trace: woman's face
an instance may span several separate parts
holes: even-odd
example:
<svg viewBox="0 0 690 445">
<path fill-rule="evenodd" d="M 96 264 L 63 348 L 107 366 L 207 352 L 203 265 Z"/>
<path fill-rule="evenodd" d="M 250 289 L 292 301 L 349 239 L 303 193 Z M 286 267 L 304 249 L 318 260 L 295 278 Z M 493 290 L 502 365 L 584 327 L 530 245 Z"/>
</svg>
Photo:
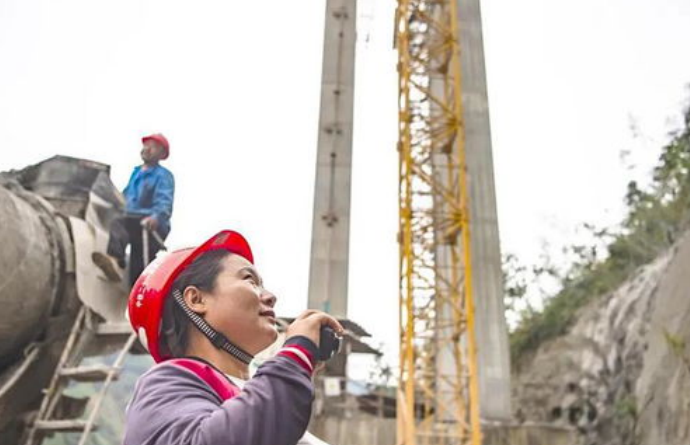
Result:
<svg viewBox="0 0 690 445">
<path fill-rule="evenodd" d="M 221 273 L 217 276 L 214 290 L 209 294 L 206 302 L 208 306 L 205 316 L 207 322 L 231 341 L 252 355 L 256 354 L 271 345 L 277 339 L 276 319 L 273 309 L 276 302 L 276 296 L 264 289 L 262 280 L 254 266 L 244 258 L 238 255 L 232 254 L 223 259 L 223 267 Z"/>
</svg>

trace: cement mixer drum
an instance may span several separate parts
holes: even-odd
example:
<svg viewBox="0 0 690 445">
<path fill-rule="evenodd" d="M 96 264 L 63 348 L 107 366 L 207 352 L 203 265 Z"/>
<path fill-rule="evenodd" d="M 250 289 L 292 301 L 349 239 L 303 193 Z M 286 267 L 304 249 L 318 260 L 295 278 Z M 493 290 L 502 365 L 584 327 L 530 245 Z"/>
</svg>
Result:
<svg viewBox="0 0 690 445">
<path fill-rule="evenodd" d="M 47 213 L 37 202 L 33 203 L 0 186 L 0 239 L 3 245 L 0 249 L 0 336 L 3 340 L 0 344 L 0 364 L 5 363 L 19 354 L 24 346 L 37 337 L 42 330 L 38 328 L 43 325 L 50 312 L 57 293 L 60 269 L 59 251 L 55 242 L 55 236 L 41 220 Z"/>
</svg>

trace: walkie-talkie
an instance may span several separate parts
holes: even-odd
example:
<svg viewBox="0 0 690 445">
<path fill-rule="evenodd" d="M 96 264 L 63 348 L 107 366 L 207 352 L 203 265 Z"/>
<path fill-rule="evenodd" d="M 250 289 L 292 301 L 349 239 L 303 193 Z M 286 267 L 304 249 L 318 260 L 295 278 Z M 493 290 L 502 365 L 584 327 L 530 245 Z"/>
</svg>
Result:
<svg viewBox="0 0 690 445">
<path fill-rule="evenodd" d="M 341 345 L 341 338 L 330 326 L 322 325 L 320 332 L 319 348 L 317 352 L 317 361 L 324 362 L 332 358 L 340 351 Z"/>
</svg>

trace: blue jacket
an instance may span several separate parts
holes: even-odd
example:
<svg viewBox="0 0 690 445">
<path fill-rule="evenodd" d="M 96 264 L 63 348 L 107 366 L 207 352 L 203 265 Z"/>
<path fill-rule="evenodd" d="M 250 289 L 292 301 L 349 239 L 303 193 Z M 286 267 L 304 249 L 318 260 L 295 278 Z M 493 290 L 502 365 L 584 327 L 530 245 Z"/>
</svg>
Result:
<svg viewBox="0 0 690 445">
<path fill-rule="evenodd" d="M 123 192 L 126 202 L 126 213 L 151 216 L 157 220 L 160 232 L 167 233 L 170 229 L 170 219 L 172 215 L 174 194 L 174 178 L 171 172 L 159 165 L 145 170 L 140 166 L 135 167 L 127 185 Z"/>
</svg>

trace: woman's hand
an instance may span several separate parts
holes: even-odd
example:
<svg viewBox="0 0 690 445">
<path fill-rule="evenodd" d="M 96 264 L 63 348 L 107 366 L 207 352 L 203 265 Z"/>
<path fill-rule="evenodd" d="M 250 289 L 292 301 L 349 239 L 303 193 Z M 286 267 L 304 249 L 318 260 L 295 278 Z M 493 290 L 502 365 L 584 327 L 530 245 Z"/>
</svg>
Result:
<svg viewBox="0 0 690 445">
<path fill-rule="evenodd" d="M 323 312 L 314 310 L 307 310 L 294 320 L 287 329 L 286 336 L 288 338 L 295 336 L 303 336 L 312 340 L 317 347 L 319 346 L 320 330 L 322 325 L 330 326 L 338 335 L 343 335 L 344 329 L 341 324 L 333 317 Z"/>
</svg>

